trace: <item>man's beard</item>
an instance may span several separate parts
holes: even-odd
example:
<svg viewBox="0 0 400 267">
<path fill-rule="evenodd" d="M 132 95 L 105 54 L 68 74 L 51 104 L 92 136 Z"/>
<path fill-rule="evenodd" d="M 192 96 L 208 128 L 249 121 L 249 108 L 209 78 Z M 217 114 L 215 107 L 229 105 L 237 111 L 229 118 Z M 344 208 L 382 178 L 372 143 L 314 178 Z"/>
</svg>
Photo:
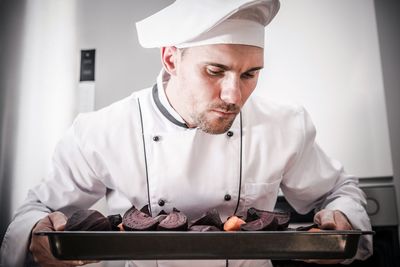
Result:
<svg viewBox="0 0 400 267">
<path fill-rule="evenodd" d="M 227 132 L 231 127 L 237 115 L 240 111 L 240 107 L 234 104 L 227 104 L 223 103 L 221 104 L 217 104 L 209 105 L 204 111 L 197 114 L 193 114 L 192 117 L 196 123 L 197 127 L 203 131 L 210 134 L 221 134 Z M 208 115 L 212 110 L 216 110 L 224 112 L 232 112 L 236 113 L 235 116 L 230 116 L 226 118 L 218 117 L 214 119 L 209 119 Z"/>
</svg>

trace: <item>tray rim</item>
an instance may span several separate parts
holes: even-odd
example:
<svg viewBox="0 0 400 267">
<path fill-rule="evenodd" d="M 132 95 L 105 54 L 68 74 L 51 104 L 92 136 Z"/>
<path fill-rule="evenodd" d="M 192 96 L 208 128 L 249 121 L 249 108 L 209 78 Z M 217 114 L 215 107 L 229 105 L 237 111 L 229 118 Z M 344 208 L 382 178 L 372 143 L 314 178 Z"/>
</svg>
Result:
<svg viewBox="0 0 400 267">
<path fill-rule="evenodd" d="M 232 232 L 218 231 L 202 232 L 180 231 L 40 231 L 33 234 L 45 237 L 47 236 L 53 256 L 61 260 L 72 260 L 76 259 L 91 260 L 150 260 L 163 259 L 167 260 L 186 259 L 276 259 L 329 259 L 350 258 L 354 256 L 357 250 L 359 240 L 361 235 L 373 235 L 375 231 L 347 230 L 340 231 L 334 230 L 324 230 L 316 232 L 284 230 L 286 231 L 240 231 Z M 72 245 L 68 240 L 84 240 L 86 237 L 88 243 L 106 238 L 117 240 L 121 237 L 122 243 L 137 238 L 140 240 L 161 240 L 161 243 L 165 242 L 171 246 L 171 240 L 177 238 L 184 242 L 195 240 L 203 243 L 205 239 L 218 240 L 224 244 L 232 244 L 231 242 L 240 239 L 256 238 L 256 244 L 260 244 L 260 239 L 270 240 L 274 240 L 279 236 L 285 240 L 301 239 L 313 236 L 318 239 L 331 237 L 338 240 L 345 240 L 346 244 L 341 251 L 336 250 L 330 251 L 326 250 L 305 251 L 297 250 L 282 252 L 278 252 L 274 249 L 260 252 L 257 248 L 255 252 L 246 250 L 249 255 L 240 250 L 240 257 L 224 250 L 219 248 L 215 251 L 208 248 L 196 248 L 195 252 L 185 249 L 172 252 L 160 247 L 151 253 L 147 252 L 143 252 L 141 248 L 135 251 L 135 255 L 125 250 L 116 252 L 112 249 L 100 255 L 99 251 L 93 253 L 93 248 L 79 252 L 74 251 L 73 247 L 67 248 Z"/>
<path fill-rule="evenodd" d="M 235 235 L 268 234 L 275 235 L 280 234 L 285 234 L 318 235 L 374 235 L 376 231 L 368 230 L 323 230 L 316 232 L 303 231 L 289 230 L 283 231 L 210 231 L 206 232 L 188 231 L 43 231 L 35 232 L 34 234 L 39 236 L 60 235 L 115 235 L 122 235 L 120 234 L 129 235 L 193 235 Z"/>
</svg>

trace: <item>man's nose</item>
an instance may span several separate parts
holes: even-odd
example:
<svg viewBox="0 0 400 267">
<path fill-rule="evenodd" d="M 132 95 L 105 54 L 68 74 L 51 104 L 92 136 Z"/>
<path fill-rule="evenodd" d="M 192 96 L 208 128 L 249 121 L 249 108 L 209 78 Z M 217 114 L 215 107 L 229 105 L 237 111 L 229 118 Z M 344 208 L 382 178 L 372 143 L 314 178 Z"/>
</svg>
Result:
<svg viewBox="0 0 400 267">
<path fill-rule="evenodd" d="M 221 90 L 220 97 L 225 103 L 232 104 L 240 105 L 242 97 L 241 93 L 240 82 L 240 78 L 231 76 L 232 77 L 226 77 L 223 82 L 221 86 Z"/>
</svg>

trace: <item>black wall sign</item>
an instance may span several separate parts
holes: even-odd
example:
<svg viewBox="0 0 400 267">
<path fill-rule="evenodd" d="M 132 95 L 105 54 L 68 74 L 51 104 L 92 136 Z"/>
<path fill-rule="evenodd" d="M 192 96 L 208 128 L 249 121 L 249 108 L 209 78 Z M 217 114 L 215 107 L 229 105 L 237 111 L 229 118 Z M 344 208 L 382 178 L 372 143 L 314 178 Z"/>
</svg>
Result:
<svg viewBox="0 0 400 267">
<path fill-rule="evenodd" d="M 90 49 L 92 50 L 81 50 L 81 56 L 80 75 L 80 81 L 94 81 L 95 79 L 95 49 Z"/>
</svg>

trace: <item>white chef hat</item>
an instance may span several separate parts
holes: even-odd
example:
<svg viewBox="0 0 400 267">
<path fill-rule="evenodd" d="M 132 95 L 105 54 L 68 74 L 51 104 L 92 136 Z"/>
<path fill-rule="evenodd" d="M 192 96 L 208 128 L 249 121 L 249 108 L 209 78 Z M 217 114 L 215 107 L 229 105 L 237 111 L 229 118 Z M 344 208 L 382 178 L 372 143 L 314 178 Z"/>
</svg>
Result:
<svg viewBox="0 0 400 267">
<path fill-rule="evenodd" d="M 136 23 L 139 41 L 143 47 L 148 48 L 171 46 L 176 46 L 180 48 L 210 44 L 241 44 L 252 45 L 260 47 L 264 47 L 264 27 L 269 24 L 279 10 L 279 0 L 176 0 L 174 3 L 151 16 L 143 20 Z"/>
</svg>

